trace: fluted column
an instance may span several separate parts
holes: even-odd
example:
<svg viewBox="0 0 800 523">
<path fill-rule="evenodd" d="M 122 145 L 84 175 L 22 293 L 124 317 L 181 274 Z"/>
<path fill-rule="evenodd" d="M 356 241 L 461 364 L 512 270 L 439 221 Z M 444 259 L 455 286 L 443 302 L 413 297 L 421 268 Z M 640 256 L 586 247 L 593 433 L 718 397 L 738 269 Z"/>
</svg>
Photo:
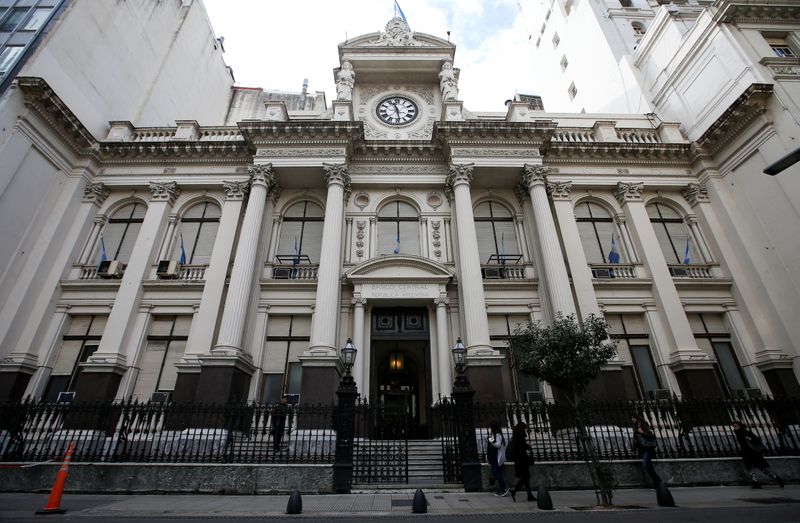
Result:
<svg viewBox="0 0 800 523">
<path fill-rule="evenodd" d="M 593 284 L 592 274 L 584 252 L 574 212 L 574 208 L 571 198 L 571 182 L 557 182 L 548 184 L 547 188 L 554 203 L 554 207 L 562 237 L 575 291 L 577 298 L 580 317 L 584 318 L 592 314 L 600 317 L 600 312 Z"/>
<path fill-rule="evenodd" d="M 158 256 L 158 261 L 170 259 L 169 258 L 171 251 L 170 247 L 173 243 L 173 237 L 176 226 L 178 222 L 178 215 L 171 215 L 168 219 L 167 229 L 164 235 L 164 239 Z"/>
<path fill-rule="evenodd" d="M 339 302 L 344 205 L 345 195 L 350 193 L 350 178 L 346 164 L 323 164 L 325 180 L 328 186 L 321 250 L 323 254 L 320 260 L 314 313 L 312 324 L 309 350 L 312 354 L 327 355 L 337 355 L 336 337 L 339 312 Z"/>
<path fill-rule="evenodd" d="M 442 397 L 449 397 L 452 393 L 453 377 L 450 362 L 450 344 L 448 334 L 448 321 L 447 308 L 449 301 L 445 293 L 441 293 L 439 298 L 435 299 L 436 308 L 437 330 L 438 361 L 439 393 Z"/>
<path fill-rule="evenodd" d="M 242 341 L 253 279 L 256 268 L 255 266 L 264 212 L 269 191 L 277 183 L 270 163 L 261 165 L 253 165 L 248 168 L 251 178 L 250 193 L 237 247 L 217 342 L 212 352 L 231 352 L 235 354 L 242 352 Z"/>
<path fill-rule="evenodd" d="M 549 168 L 537 165 L 525 164 L 523 169 L 522 180 L 530 195 L 539 243 L 539 248 L 544 274 L 544 280 L 547 290 L 553 316 L 560 312 L 565 316 L 576 313 L 567 272 L 555 224 L 548 200 L 546 186 L 546 178 Z"/>
<path fill-rule="evenodd" d="M 455 204 L 460 272 L 459 282 L 462 299 L 466 345 L 470 353 L 492 351 L 490 342 L 483 284 L 470 190 L 473 173 L 473 164 L 451 164 L 447 180 L 447 188 L 452 193 Z"/>
<path fill-rule="evenodd" d="M 366 299 L 362 298 L 360 293 L 354 293 L 352 303 L 354 307 L 353 324 L 353 332 L 352 341 L 357 350 L 356 357 L 353 368 L 352 375 L 359 390 L 366 394 L 363 387 L 366 382 L 364 375 L 364 364 L 365 356 L 364 337 L 365 323 L 364 306 L 366 303 Z"/>
</svg>

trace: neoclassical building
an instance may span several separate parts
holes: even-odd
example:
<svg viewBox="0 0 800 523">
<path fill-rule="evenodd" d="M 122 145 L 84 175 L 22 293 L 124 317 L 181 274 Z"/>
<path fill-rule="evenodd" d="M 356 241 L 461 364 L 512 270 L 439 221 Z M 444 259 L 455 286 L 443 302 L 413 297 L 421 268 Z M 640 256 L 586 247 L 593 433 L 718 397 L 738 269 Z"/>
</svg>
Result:
<svg viewBox="0 0 800 523">
<path fill-rule="evenodd" d="M 0 321 L 16 325 L 2 334 L 0 389 L 4 399 L 30 397 L 54 400 L 69 390 L 77 401 L 170 398 L 176 401 L 274 401 L 284 393 L 300 403 L 331 402 L 342 372 L 340 350 L 349 337 L 358 351 L 353 373 L 361 395 L 375 402 L 401 396 L 419 427 L 426 426 L 425 408 L 453 390 L 452 346 L 461 337 L 469 352 L 467 373 L 479 400 L 531 400 L 554 397 L 547 384 L 517 373 L 506 341 L 517 325 L 532 320 L 551 321 L 557 314 L 604 315 L 619 340 L 618 354 L 588 393 L 603 399 L 777 395 L 800 393 L 793 365 L 797 346 L 765 346 L 759 302 L 744 299 L 753 283 L 723 231 L 729 218 L 703 177 L 714 161 L 707 151 L 736 138 L 736 122 L 720 122 L 721 131 L 702 143 L 687 141 L 676 124 L 634 115 L 549 114 L 529 101 L 510 101 L 506 114 L 471 113 L 458 98 L 455 46 L 442 38 L 413 32 L 397 17 L 382 31 L 340 43 L 336 100 L 328 107 L 293 112 L 260 91 L 233 89 L 225 121 L 213 127 L 182 119 L 169 127 L 137 127 L 126 121 L 110 121 L 106 136 L 94 137 L 44 79 L 20 76 L 16 84 L 26 107 L 17 124 L 38 151 L 71 177 L 49 211 L 37 217 L 51 228 L 34 247 L 46 260 L 37 271 L 4 283 L 4 293 L 26 306 L 0 310 Z"/>
</svg>

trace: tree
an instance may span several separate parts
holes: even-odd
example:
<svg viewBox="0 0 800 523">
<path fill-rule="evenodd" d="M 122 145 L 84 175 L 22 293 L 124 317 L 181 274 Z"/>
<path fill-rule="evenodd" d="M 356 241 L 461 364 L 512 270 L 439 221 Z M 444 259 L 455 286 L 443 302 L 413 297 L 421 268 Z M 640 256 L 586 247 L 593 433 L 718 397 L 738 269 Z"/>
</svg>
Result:
<svg viewBox="0 0 800 523">
<path fill-rule="evenodd" d="M 598 377 L 608 362 L 616 353 L 616 342 L 609 338 L 608 325 L 604 319 L 591 315 L 581 322 L 577 321 L 574 315 L 564 316 L 560 311 L 552 325 L 544 326 L 541 321 L 531 322 L 517 328 L 511 337 L 511 345 L 519 372 L 532 375 L 547 382 L 561 392 L 574 411 L 579 441 L 589 459 L 590 470 L 598 503 L 605 505 L 612 505 L 614 479 L 610 466 L 601 462 L 585 424 L 581 406 L 583 393 L 590 382 Z"/>
</svg>

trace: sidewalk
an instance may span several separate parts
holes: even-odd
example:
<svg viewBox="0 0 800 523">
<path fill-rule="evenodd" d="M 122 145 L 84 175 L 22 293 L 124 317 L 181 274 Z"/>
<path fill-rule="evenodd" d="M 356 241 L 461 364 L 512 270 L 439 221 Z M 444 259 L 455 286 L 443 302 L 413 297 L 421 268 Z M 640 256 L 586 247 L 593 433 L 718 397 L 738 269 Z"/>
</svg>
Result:
<svg viewBox="0 0 800 523">
<path fill-rule="evenodd" d="M 99 495 L 65 494 L 61 504 L 72 516 L 112 518 L 121 517 L 235 517 L 278 516 L 285 515 L 289 495 L 237 496 L 211 495 Z M 411 514 L 411 505 L 414 494 L 412 490 L 399 490 L 339 495 L 306 495 L 302 496 L 303 516 L 320 516 L 334 518 L 358 516 L 394 516 Z M 752 507 L 778 503 L 797 503 L 800 510 L 800 485 L 788 485 L 784 490 L 772 485 L 765 485 L 763 490 L 754 490 L 747 487 L 676 487 L 671 490 L 677 505 L 684 508 Z M 518 493 L 516 504 L 510 497 L 500 498 L 487 493 L 472 493 L 430 490 L 426 493 L 429 514 L 447 515 L 508 514 L 540 511 L 535 502 L 527 502 L 525 492 Z M 21 494 L 1 493 L 0 498 L 0 521 L 10 521 L 29 516 L 44 505 L 48 494 Z M 596 505 L 593 491 L 550 491 L 556 511 L 567 512 L 586 510 Z M 647 489 L 620 489 L 615 492 L 614 502 L 620 511 L 629 508 L 657 508 L 655 491 Z"/>
</svg>

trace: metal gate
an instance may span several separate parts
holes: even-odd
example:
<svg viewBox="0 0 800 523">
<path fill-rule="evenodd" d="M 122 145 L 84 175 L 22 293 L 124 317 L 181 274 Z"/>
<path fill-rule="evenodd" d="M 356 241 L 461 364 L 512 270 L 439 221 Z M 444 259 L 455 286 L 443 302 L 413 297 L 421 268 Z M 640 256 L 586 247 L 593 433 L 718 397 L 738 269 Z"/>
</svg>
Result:
<svg viewBox="0 0 800 523">
<path fill-rule="evenodd" d="M 462 465 L 461 446 L 459 441 L 460 431 L 460 421 L 455 402 L 449 398 L 443 398 L 441 402 L 431 409 L 433 415 L 430 419 L 438 421 L 438 432 L 432 435 L 441 440 L 443 483 L 462 483 Z"/>
<path fill-rule="evenodd" d="M 371 404 L 360 399 L 355 405 L 355 431 L 353 443 L 353 484 L 379 484 L 408 483 L 408 441 L 409 415 L 406 404 L 380 403 Z"/>
</svg>

